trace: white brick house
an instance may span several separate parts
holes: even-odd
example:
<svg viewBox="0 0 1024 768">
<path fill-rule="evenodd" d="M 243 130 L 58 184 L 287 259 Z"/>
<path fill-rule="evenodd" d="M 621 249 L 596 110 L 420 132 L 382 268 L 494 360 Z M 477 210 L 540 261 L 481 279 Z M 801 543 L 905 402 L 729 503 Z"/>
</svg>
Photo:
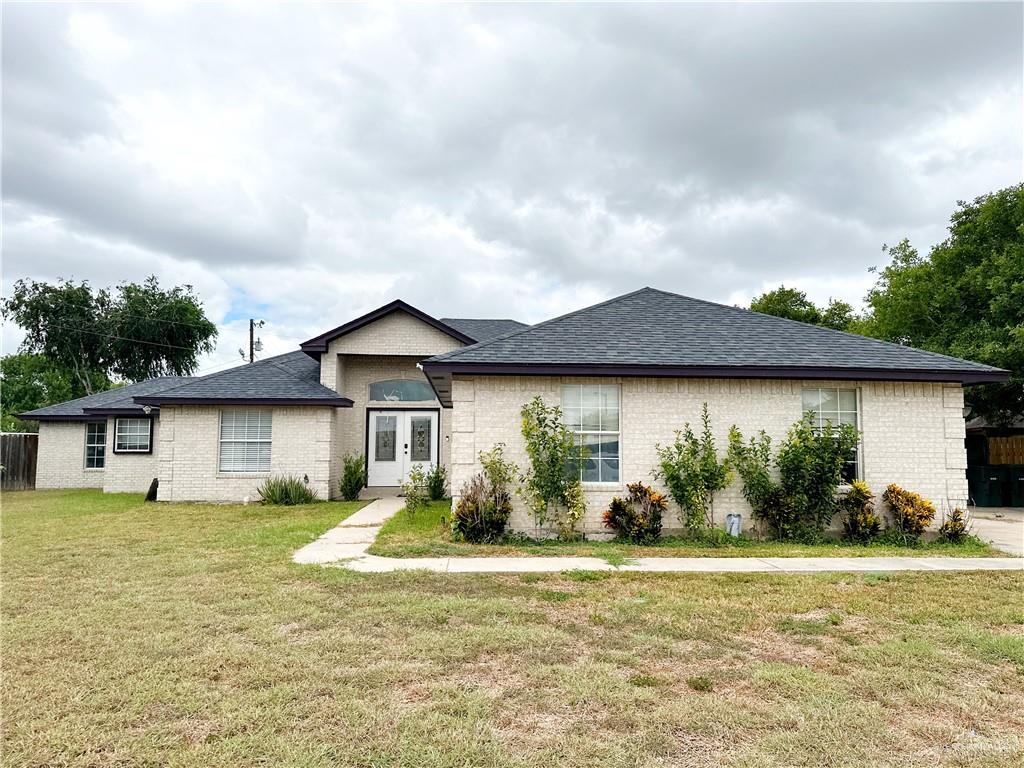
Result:
<svg viewBox="0 0 1024 768">
<path fill-rule="evenodd" d="M 809 409 L 822 420 L 856 424 L 862 439 L 848 471 L 879 491 L 892 481 L 923 494 L 940 508 L 966 503 L 963 386 L 1006 379 L 1004 370 L 650 289 L 645 289 L 531 327 L 508 320 L 438 320 L 398 300 L 301 344 L 298 351 L 201 378 L 151 381 L 22 415 L 41 420 L 38 487 L 81 487 L 142 491 L 159 478 L 159 500 L 238 500 L 254 496 L 259 481 L 272 474 L 300 475 L 325 498 L 337 496 L 342 455 L 364 454 L 371 485 L 396 486 L 414 465 L 446 464 L 454 493 L 478 469 L 477 454 L 501 441 L 517 464 L 526 461 L 519 408 L 536 395 L 562 408 L 566 419 L 592 451 L 581 469 L 588 509 L 584 527 L 590 534 L 601 531 L 600 517 L 612 496 L 623 493 L 626 482 L 652 481 L 656 445 L 671 442 L 674 430 L 697 421 L 706 402 L 721 447 L 733 423 L 748 435 L 763 429 L 776 441 Z M 749 511 L 735 483 L 716 499 L 716 516 Z M 511 525 L 520 530 L 533 529 L 523 507 L 517 506 Z"/>
</svg>

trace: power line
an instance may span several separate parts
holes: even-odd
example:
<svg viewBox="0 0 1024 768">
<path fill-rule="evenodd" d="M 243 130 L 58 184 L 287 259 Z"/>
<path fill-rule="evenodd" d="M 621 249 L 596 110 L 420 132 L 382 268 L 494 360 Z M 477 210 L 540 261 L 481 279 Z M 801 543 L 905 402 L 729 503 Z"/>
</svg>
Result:
<svg viewBox="0 0 1024 768">
<path fill-rule="evenodd" d="M 179 349 L 189 351 L 195 351 L 192 347 L 161 342 L 157 342 L 135 339 L 112 334 L 95 331 L 91 331 L 77 326 L 73 326 L 56 323 L 50 323 L 48 327 L 56 326 L 62 328 L 67 328 L 77 332 L 136 343 L 146 345 Z"/>
</svg>

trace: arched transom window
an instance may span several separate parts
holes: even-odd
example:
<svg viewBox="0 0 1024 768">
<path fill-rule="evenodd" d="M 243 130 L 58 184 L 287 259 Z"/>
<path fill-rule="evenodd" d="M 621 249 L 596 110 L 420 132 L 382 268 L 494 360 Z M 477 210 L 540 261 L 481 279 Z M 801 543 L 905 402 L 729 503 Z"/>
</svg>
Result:
<svg viewBox="0 0 1024 768">
<path fill-rule="evenodd" d="M 434 400 L 434 392 L 426 381 L 411 379 L 392 379 L 370 383 L 369 400 L 374 401 L 405 402 L 411 401 L 416 402 L 430 401 Z"/>
</svg>

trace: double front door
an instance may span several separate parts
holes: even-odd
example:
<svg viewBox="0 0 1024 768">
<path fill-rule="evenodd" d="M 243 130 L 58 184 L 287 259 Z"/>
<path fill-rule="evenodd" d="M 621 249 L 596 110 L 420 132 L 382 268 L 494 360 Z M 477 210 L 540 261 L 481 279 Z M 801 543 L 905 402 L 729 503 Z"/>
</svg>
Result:
<svg viewBox="0 0 1024 768">
<path fill-rule="evenodd" d="M 412 468 L 419 465 L 426 472 L 438 462 L 438 411 L 369 410 L 368 431 L 368 472 L 367 485 L 372 486 L 397 486 L 406 481 Z"/>
</svg>

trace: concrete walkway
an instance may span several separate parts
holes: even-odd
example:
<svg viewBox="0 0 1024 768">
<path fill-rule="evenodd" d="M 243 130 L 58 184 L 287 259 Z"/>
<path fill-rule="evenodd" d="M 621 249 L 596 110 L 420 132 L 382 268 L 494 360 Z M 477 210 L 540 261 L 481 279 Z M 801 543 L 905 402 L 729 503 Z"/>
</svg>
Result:
<svg viewBox="0 0 1024 768">
<path fill-rule="evenodd" d="M 972 532 L 1001 550 L 1018 557 L 1024 557 L 1024 508 L 998 507 L 991 508 L 970 507 L 970 518 Z"/>
<path fill-rule="evenodd" d="M 477 557 L 455 558 L 388 558 L 368 555 L 367 550 L 376 537 L 382 524 L 405 506 L 402 498 L 384 498 L 374 501 L 310 544 L 297 551 L 293 557 L 294 562 L 306 564 L 337 565 L 361 572 L 378 573 L 408 570 L 455 573 L 536 573 L 581 570 L 632 572 L 779 573 L 927 571 L 1024 570 L 1024 558 L 888 557 L 755 558 L 749 557 L 721 558 L 689 558 L 649 557 L 632 559 L 620 566 L 614 566 L 602 559 L 590 557 Z"/>
</svg>

